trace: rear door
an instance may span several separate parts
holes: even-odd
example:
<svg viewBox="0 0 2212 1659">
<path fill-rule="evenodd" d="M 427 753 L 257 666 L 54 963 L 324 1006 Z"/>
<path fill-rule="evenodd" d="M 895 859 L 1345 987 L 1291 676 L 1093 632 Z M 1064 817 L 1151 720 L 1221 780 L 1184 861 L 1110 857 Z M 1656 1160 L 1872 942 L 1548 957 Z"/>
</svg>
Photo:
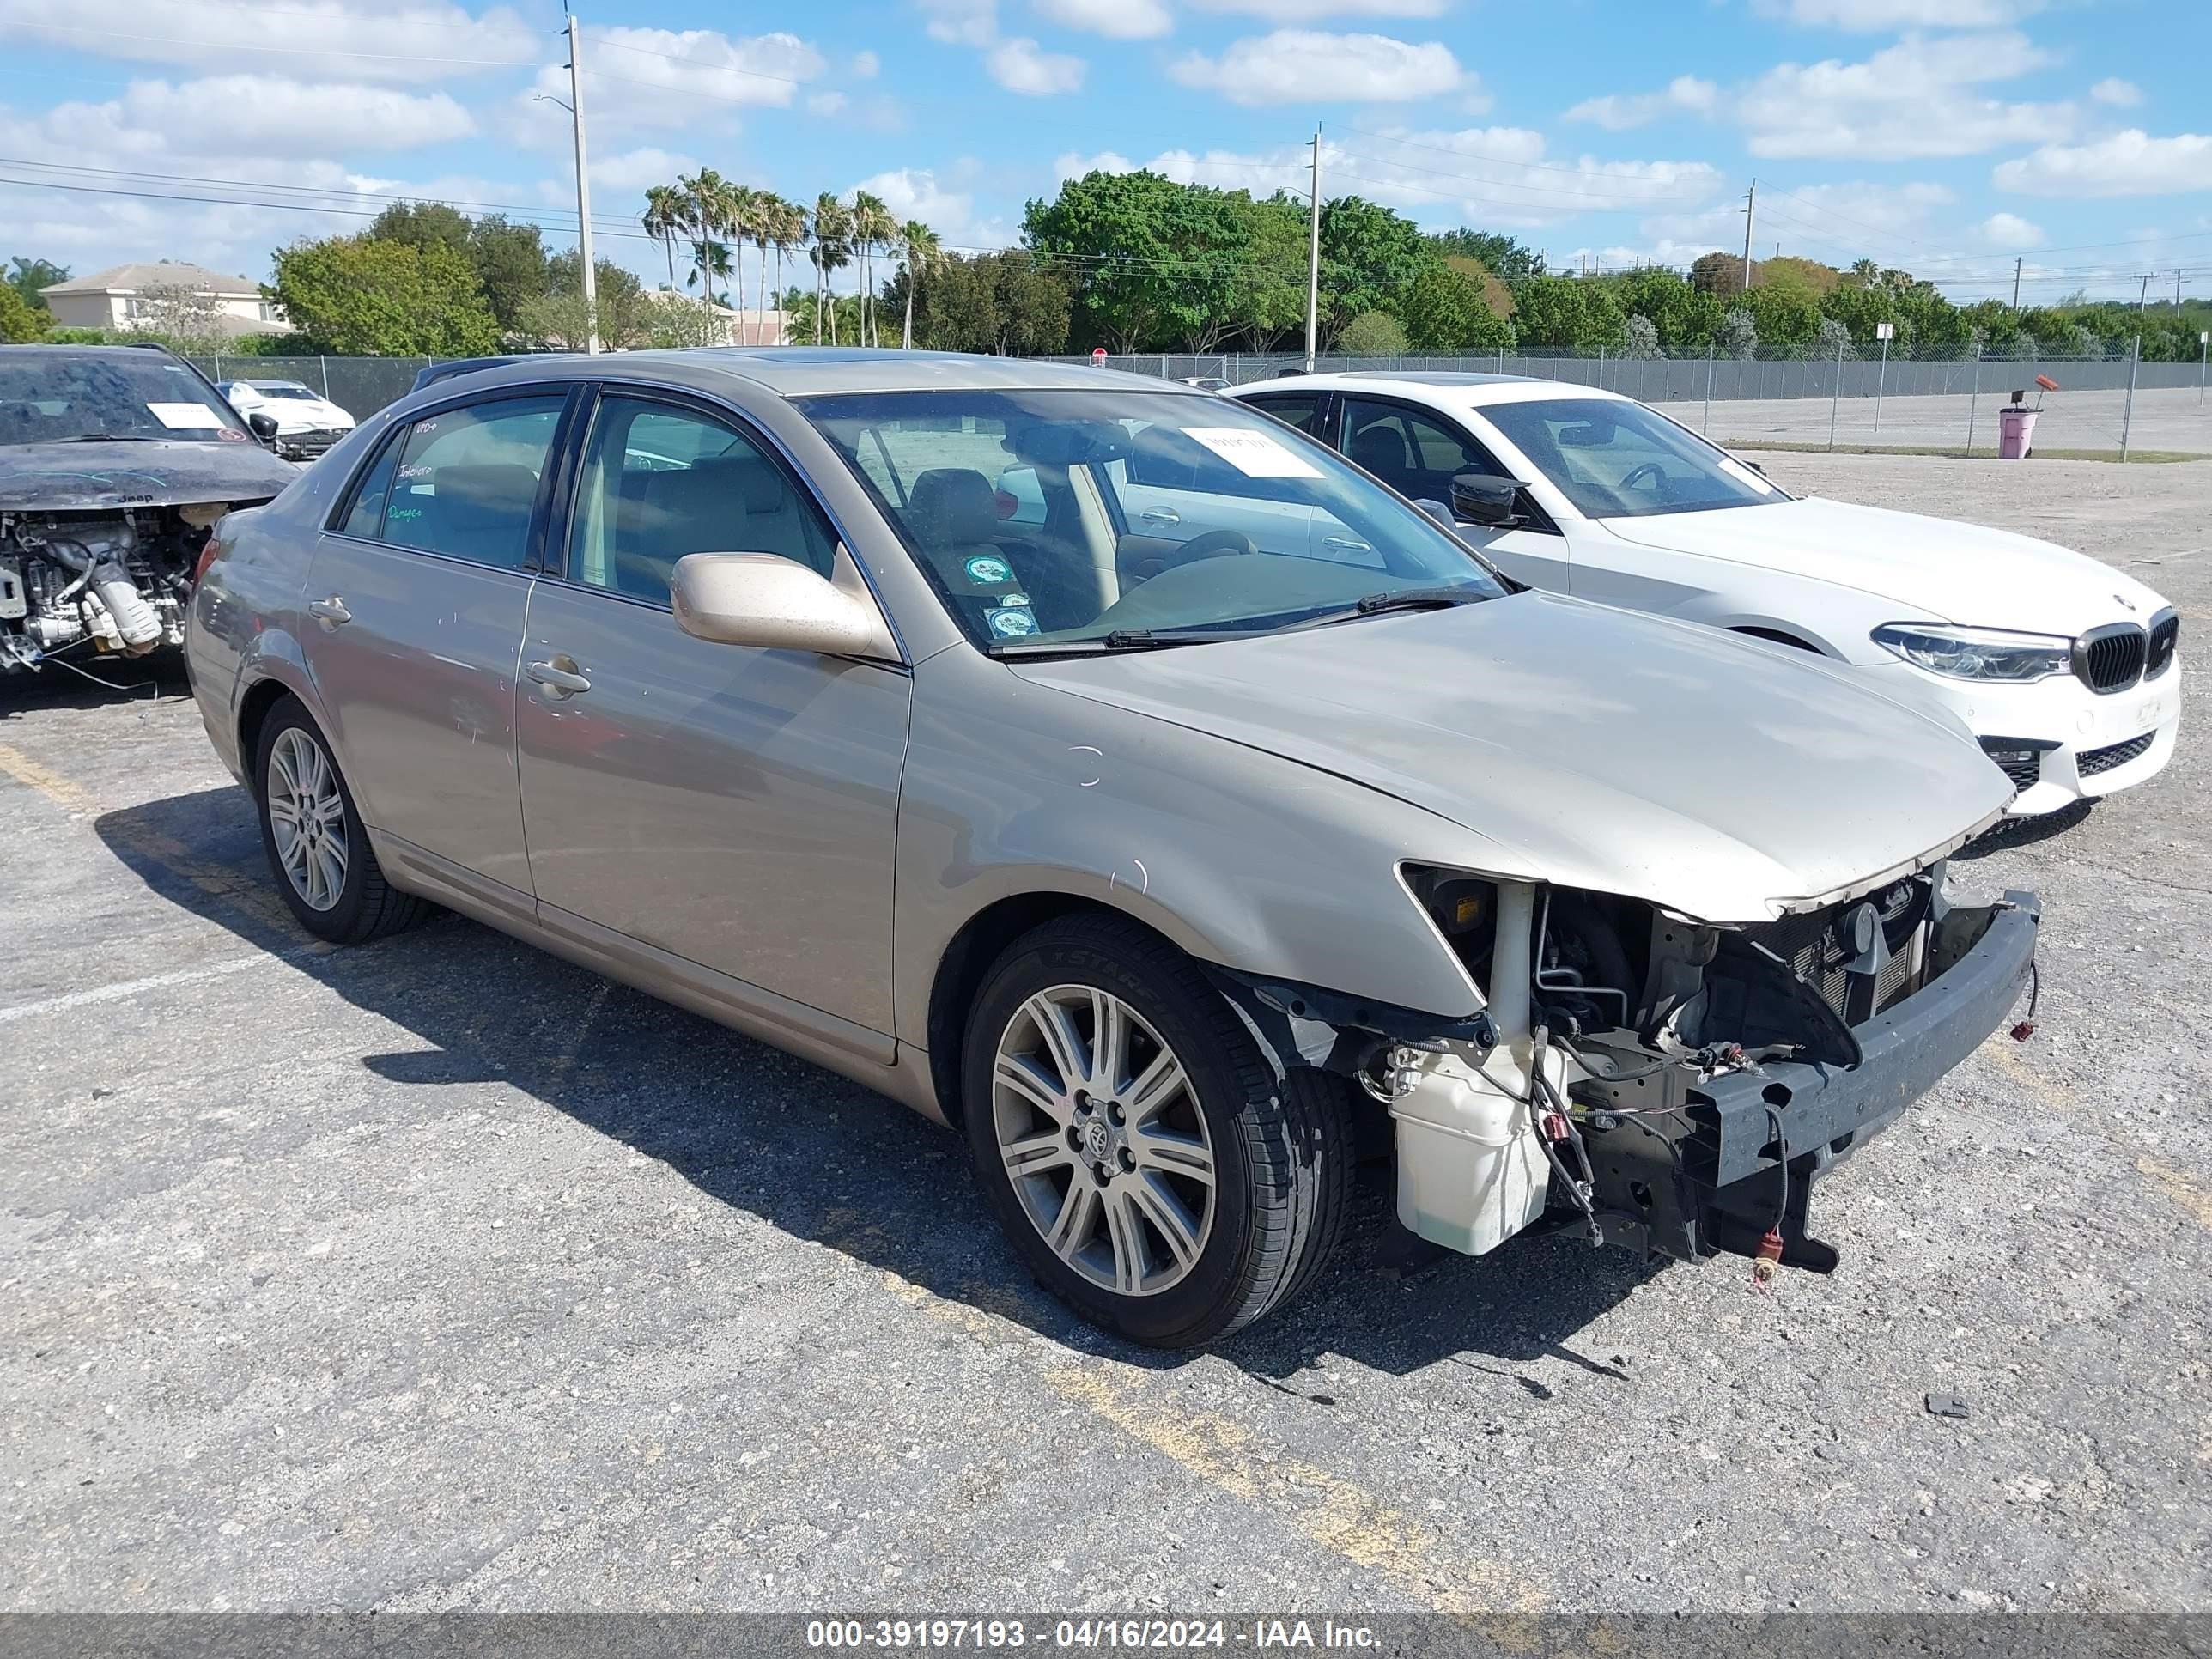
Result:
<svg viewBox="0 0 2212 1659">
<path fill-rule="evenodd" d="M 505 390 L 425 415 L 388 437 L 318 541 L 307 584 L 305 654 L 328 732 L 366 822 L 393 845 L 390 855 L 447 881 L 465 872 L 486 900 L 526 911 L 530 883 L 517 782 L 514 733 L 517 665 L 535 562 L 544 533 L 550 467 L 570 393 L 563 387 Z"/>
<path fill-rule="evenodd" d="M 1386 398 L 1347 395 L 1342 399 L 1342 449 L 1348 458 L 1412 501 L 1433 502 L 1449 510 L 1452 477 L 1466 472 L 1496 477 L 1512 476 L 1465 424 L 1447 413 Z M 1570 542 L 1535 502 L 1523 500 L 1531 523 L 1508 532 L 1460 521 L 1456 532 L 1515 579 L 1540 588 L 1569 592 L 1573 562 Z"/>
</svg>

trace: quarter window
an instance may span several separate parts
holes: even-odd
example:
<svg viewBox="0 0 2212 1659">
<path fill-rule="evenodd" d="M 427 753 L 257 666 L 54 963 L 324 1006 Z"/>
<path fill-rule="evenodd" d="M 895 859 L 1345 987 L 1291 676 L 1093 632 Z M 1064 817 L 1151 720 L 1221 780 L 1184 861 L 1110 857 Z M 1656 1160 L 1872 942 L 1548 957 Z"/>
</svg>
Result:
<svg viewBox="0 0 2212 1659">
<path fill-rule="evenodd" d="M 781 469 L 732 424 L 700 412 L 627 397 L 603 398 L 588 442 L 568 561 L 568 575 L 581 584 L 665 604 L 677 561 L 694 552 L 757 552 L 785 556 L 830 576 L 836 543 L 811 502 L 802 499 Z"/>
<path fill-rule="evenodd" d="M 375 459 L 362 478 L 339 530 L 347 536 L 374 540 L 379 537 L 399 453 L 405 435 L 404 431 L 392 434 L 380 448 Z"/>
<path fill-rule="evenodd" d="M 382 539 L 395 545 L 422 549 L 500 568 L 520 569 L 527 557 L 530 527 L 539 485 L 566 398 L 559 394 L 541 394 L 466 405 L 424 417 L 415 423 L 404 440 L 384 516 Z"/>
<path fill-rule="evenodd" d="M 1316 395 L 1253 397 L 1244 400 L 1270 415 L 1310 434 L 1313 433 L 1321 400 Z"/>
</svg>

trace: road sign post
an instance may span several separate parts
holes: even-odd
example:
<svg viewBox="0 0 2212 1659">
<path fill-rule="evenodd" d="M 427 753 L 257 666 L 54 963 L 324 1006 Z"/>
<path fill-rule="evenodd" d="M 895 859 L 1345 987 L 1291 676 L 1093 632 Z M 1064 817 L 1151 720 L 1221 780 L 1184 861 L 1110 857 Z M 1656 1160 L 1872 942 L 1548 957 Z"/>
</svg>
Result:
<svg viewBox="0 0 2212 1659">
<path fill-rule="evenodd" d="M 1878 438 L 1883 396 L 1886 385 L 1886 367 L 1889 343 L 1894 334 L 1894 324 L 1886 321 L 1876 324 L 1876 337 L 1881 343 L 1881 364 L 1878 372 L 1877 394 L 1874 416 L 1874 433 Z"/>
</svg>

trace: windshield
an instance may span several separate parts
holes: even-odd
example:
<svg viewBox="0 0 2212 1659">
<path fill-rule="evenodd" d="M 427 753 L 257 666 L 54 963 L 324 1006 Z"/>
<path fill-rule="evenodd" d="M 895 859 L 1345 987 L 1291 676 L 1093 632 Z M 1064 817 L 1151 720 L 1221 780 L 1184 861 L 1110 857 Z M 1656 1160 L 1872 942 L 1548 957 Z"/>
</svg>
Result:
<svg viewBox="0 0 2212 1659">
<path fill-rule="evenodd" d="M 1626 399 L 1562 398 L 1486 404 L 1480 411 L 1585 516 L 1595 519 L 1645 516 L 1784 501 L 1790 497 L 1756 471 L 1646 406 Z"/>
<path fill-rule="evenodd" d="M 13 445 L 97 438 L 251 442 L 251 435 L 236 414 L 189 368 L 157 352 L 87 355 L 36 352 L 20 356 L 0 352 L 0 444 Z"/>
<path fill-rule="evenodd" d="M 246 386 L 263 395 L 273 398 L 312 399 L 318 395 L 306 386 L 291 383 L 248 382 Z"/>
<path fill-rule="evenodd" d="M 1398 592 L 1438 603 L 1498 598 L 1506 587 L 1462 542 L 1334 455 L 1259 411 L 1223 398 L 1118 389 L 1070 392 L 954 391 L 815 397 L 797 403 L 871 491 L 958 623 L 981 647 L 1095 646 L 1193 632 L 1256 634 L 1343 613 L 1370 615 L 1381 598 Z"/>
</svg>

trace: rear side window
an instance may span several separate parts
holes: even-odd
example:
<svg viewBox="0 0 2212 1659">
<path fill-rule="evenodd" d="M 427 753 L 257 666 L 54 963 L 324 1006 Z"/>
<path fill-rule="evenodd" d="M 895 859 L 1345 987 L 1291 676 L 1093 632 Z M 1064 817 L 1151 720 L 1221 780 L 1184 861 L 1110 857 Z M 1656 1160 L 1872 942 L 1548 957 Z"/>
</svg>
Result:
<svg viewBox="0 0 2212 1659">
<path fill-rule="evenodd" d="M 530 526 L 541 479 L 566 399 L 562 394 L 538 394 L 472 404 L 424 417 L 414 423 L 400 448 L 383 520 L 382 539 L 395 545 L 418 548 L 500 568 L 520 568 L 527 556 Z"/>
<path fill-rule="evenodd" d="M 342 522 L 334 527 L 344 535 L 367 539 L 378 538 L 400 448 L 405 435 L 404 428 L 389 435 L 358 484 L 351 503 Z"/>
<path fill-rule="evenodd" d="M 1296 396 L 1252 397 L 1244 400 L 1272 416 L 1310 434 L 1313 434 L 1321 401 L 1317 395 L 1306 394 Z"/>
</svg>

